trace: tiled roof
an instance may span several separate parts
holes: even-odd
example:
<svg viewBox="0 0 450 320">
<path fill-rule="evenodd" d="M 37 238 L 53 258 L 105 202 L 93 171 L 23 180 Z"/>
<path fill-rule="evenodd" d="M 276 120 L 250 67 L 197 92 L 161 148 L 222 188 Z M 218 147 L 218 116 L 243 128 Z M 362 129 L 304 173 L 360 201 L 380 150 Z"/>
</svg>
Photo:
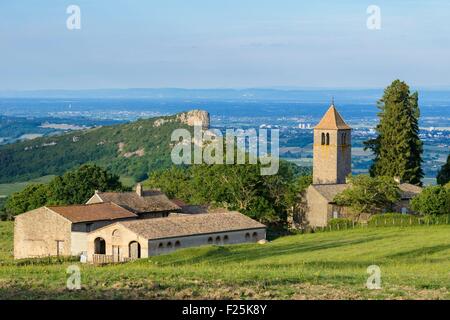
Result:
<svg viewBox="0 0 450 320">
<path fill-rule="evenodd" d="M 324 197 L 326 198 L 328 202 L 333 202 L 334 197 L 346 189 L 350 187 L 350 185 L 348 184 L 331 184 L 325 185 L 310 185 L 318 192 Z"/>
<path fill-rule="evenodd" d="M 401 193 L 401 197 L 403 200 L 412 199 L 412 198 L 420 193 L 421 193 L 422 189 L 421 187 L 407 183 L 401 183 L 399 186 Z"/>
<path fill-rule="evenodd" d="M 313 188 L 328 200 L 328 202 L 333 202 L 334 197 L 346 189 L 350 187 L 350 184 L 331 184 L 327 185 L 312 185 Z M 422 188 L 408 183 L 403 183 L 398 185 L 400 190 L 401 195 L 401 199 L 406 200 L 411 199 L 422 191 Z"/>
<path fill-rule="evenodd" d="M 316 126 L 314 129 L 332 130 L 341 129 L 351 129 L 351 127 L 347 125 L 333 104 L 330 107 L 321 120 Z"/>
<path fill-rule="evenodd" d="M 182 209 L 173 202 L 169 200 L 167 196 L 160 191 L 156 190 L 143 191 L 142 197 L 135 192 L 98 192 L 97 194 L 103 202 L 112 202 L 118 204 L 126 209 L 136 213 L 156 212 L 165 211 L 178 211 Z"/>
<path fill-rule="evenodd" d="M 177 237 L 188 236 L 196 234 L 204 234 L 242 230 L 249 229 L 264 228 L 266 226 L 238 212 L 227 212 L 225 213 L 215 213 L 188 215 L 169 216 L 164 218 L 144 219 L 126 221 L 118 222 L 135 233 L 147 239 L 155 239 Z"/>
<path fill-rule="evenodd" d="M 75 205 L 67 206 L 47 206 L 48 209 L 64 217 L 74 223 L 83 222 L 97 221 L 112 220 L 128 218 L 137 218 L 137 215 L 113 203 L 100 203 L 96 204 Z"/>
</svg>

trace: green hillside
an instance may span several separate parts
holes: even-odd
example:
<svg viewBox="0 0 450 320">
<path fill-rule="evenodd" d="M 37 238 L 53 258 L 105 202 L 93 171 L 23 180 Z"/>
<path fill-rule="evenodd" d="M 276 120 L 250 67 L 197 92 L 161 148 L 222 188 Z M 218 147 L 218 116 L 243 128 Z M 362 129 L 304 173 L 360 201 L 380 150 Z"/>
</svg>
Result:
<svg viewBox="0 0 450 320">
<path fill-rule="evenodd" d="M 154 125 L 158 119 L 174 120 L 176 116 L 140 120 L 125 124 L 101 127 L 83 131 L 77 131 L 58 136 L 44 137 L 0 147 L 0 183 L 26 181 L 48 175 L 59 175 L 76 166 L 86 163 L 94 163 L 107 168 L 116 174 L 127 177 L 131 177 L 138 180 L 145 179 L 147 173 L 154 169 L 170 166 L 170 137 L 173 130 L 177 128 L 187 128 L 187 126 L 177 121 L 167 122 L 160 125 Z"/>
<path fill-rule="evenodd" d="M 389 227 L 318 233 L 283 237 L 264 245 L 252 244 L 222 246 L 209 246 L 182 250 L 169 255 L 155 257 L 125 264 L 100 267 L 78 264 L 81 268 L 82 291 L 70 291 L 65 288 L 67 278 L 66 269 L 70 263 L 35 265 L 17 265 L 11 260 L 12 242 L 12 222 L 0 222 L 0 260 L 4 259 L 0 269 L 0 296 L 5 299 L 19 298 L 84 299 L 102 298 L 111 299 L 240 299 L 446 299 L 450 299 L 450 226 L 423 226 L 404 228 Z M 369 290 L 364 287 L 368 277 L 367 267 L 375 264 L 381 268 L 381 290 Z"/>
</svg>

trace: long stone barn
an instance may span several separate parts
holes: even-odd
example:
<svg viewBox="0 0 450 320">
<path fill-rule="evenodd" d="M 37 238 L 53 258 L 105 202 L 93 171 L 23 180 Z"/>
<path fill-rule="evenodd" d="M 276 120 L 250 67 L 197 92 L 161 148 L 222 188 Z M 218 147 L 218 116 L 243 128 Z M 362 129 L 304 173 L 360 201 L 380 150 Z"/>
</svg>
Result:
<svg viewBox="0 0 450 320">
<path fill-rule="evenodd" d="M 255 242 L 266 239 L 266 226 L 238 212 L 224 212 L 220 213 L 209 213 L 189 215 L 175 215 L 164 218 L 145 219 L 122 221 L 101 228 L 89 233 L 87 238 L 88 248 L 88 261 L 95 262 L 110 262 L 123 261 L 130 259 L 143 258 L 170 252 L 182 248 L 214 244 L 218 245 L 251 242 Z M 106 257 L 107 261 L 101 261 Z"/>
</svg>

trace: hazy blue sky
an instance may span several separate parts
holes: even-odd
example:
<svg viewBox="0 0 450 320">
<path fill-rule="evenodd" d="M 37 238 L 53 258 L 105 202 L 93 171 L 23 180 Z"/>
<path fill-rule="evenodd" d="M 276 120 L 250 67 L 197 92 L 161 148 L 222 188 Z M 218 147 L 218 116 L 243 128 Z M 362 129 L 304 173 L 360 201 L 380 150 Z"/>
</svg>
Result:
<svg viewBox="0 0 450 320">
<path fill-rule="evenodd" d="M 0 90 L 159 87 L 215 88 L 226 87 L 383 87 L 398 77 L 417 87 L 450 86 L 450 0 L 399 1 L 357 0 L 352 1 L 250 0 L 174 0 L 144 1 L 62 0 L 10 1 L 0 0 Z M 66 27 L 66 7 L 75 3 L 81 7 L 81 30 L 69 31 Z M 371 3 L 381 7 L 381 30 L 370 30 L 366 28 L 367 8 Z"/>
</svg>

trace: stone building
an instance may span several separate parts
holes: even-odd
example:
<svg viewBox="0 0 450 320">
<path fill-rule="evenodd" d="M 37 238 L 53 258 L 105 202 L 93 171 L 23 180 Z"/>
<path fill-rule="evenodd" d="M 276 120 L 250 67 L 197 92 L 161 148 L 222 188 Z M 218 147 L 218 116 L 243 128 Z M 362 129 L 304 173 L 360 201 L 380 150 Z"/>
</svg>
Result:
<svg viewBox="0 0 450 320">
<path fill-rule="evenodd" d="M 215 244 L 232 244 L 250 242 L 256 242 L 266 238 L 266 226 L 238 212 L 222 212 L 220 213 L 213 213 L 186 215 L 176 215 L 163 218 L 130 220 L 118 222 L 96 230 L 90 233 L 87 238 L 88 246 L 88 260 L 93 262 L 96 258 L 103 259 L 108 256 L 109 261 L 122 261 L 128 259 L 141 258 L 170 252 L 182 248 Z"/>
<path fill-rule="evenodd" d="M 346 183 L 346 179 L 351 173 L 351 128 L 345 122 L 335 107 L 333 102 L 314 130 L 313 157 L 313 184 L 308 187 L 304 195 L 305 205 L 305 213 L 306 223 L 312 227 L 320 227 L 327 226 L 329 220 L 335 218 L 342 218 L 349 217 L 350 212 L 348 208 L 337 206 L 333 200 L 335 196 L 351 186 Z M 401 200 L 394 206 L 394 210 L 403 213 L 410 213 L 410 199 L 421 192 L 422 188 L 406 183 L 401 183 L 398 181 L 401 194 Z"/>
<path fill-rule="evenodd" d="M 237 212 L 230 212 L 224 209 L 209 210 L 207 206 L 190 206 L 178 200 L 180 206 L 168 199 L 166 195 L 156 190 L 144 191 L 139 184 L 135 192 L 113 193 L 96 192 L 86 204 L 69 206 L 47 206 L 15 216 L 14 237 L 14 257 L 17 259 L 50 256 L 72 256 L 85 255 L 91 262 L 94 253 L 99 259 L 110 259 L 106 262 L 120 261 L 168 252 L 180 248 L 209 244 L 228 244 L 257 241 L 265 238 L 265 226 Z M 114 230 L 107 228 L 111 224 Z"/>
<path fill-rule="evenodd" d="M 15 217 L 14 228 L 14 256 L 16 259 L 48 256 L 75 256 L 87 251 L 87 234 L 92 231 L 117 221 L 137 218 L 136 214 L 125 209 L 113 203 L 100 203 L 100 204 L 65 206 L 48 206 L 39 208 L 22 214 Z"/>
</svg>

